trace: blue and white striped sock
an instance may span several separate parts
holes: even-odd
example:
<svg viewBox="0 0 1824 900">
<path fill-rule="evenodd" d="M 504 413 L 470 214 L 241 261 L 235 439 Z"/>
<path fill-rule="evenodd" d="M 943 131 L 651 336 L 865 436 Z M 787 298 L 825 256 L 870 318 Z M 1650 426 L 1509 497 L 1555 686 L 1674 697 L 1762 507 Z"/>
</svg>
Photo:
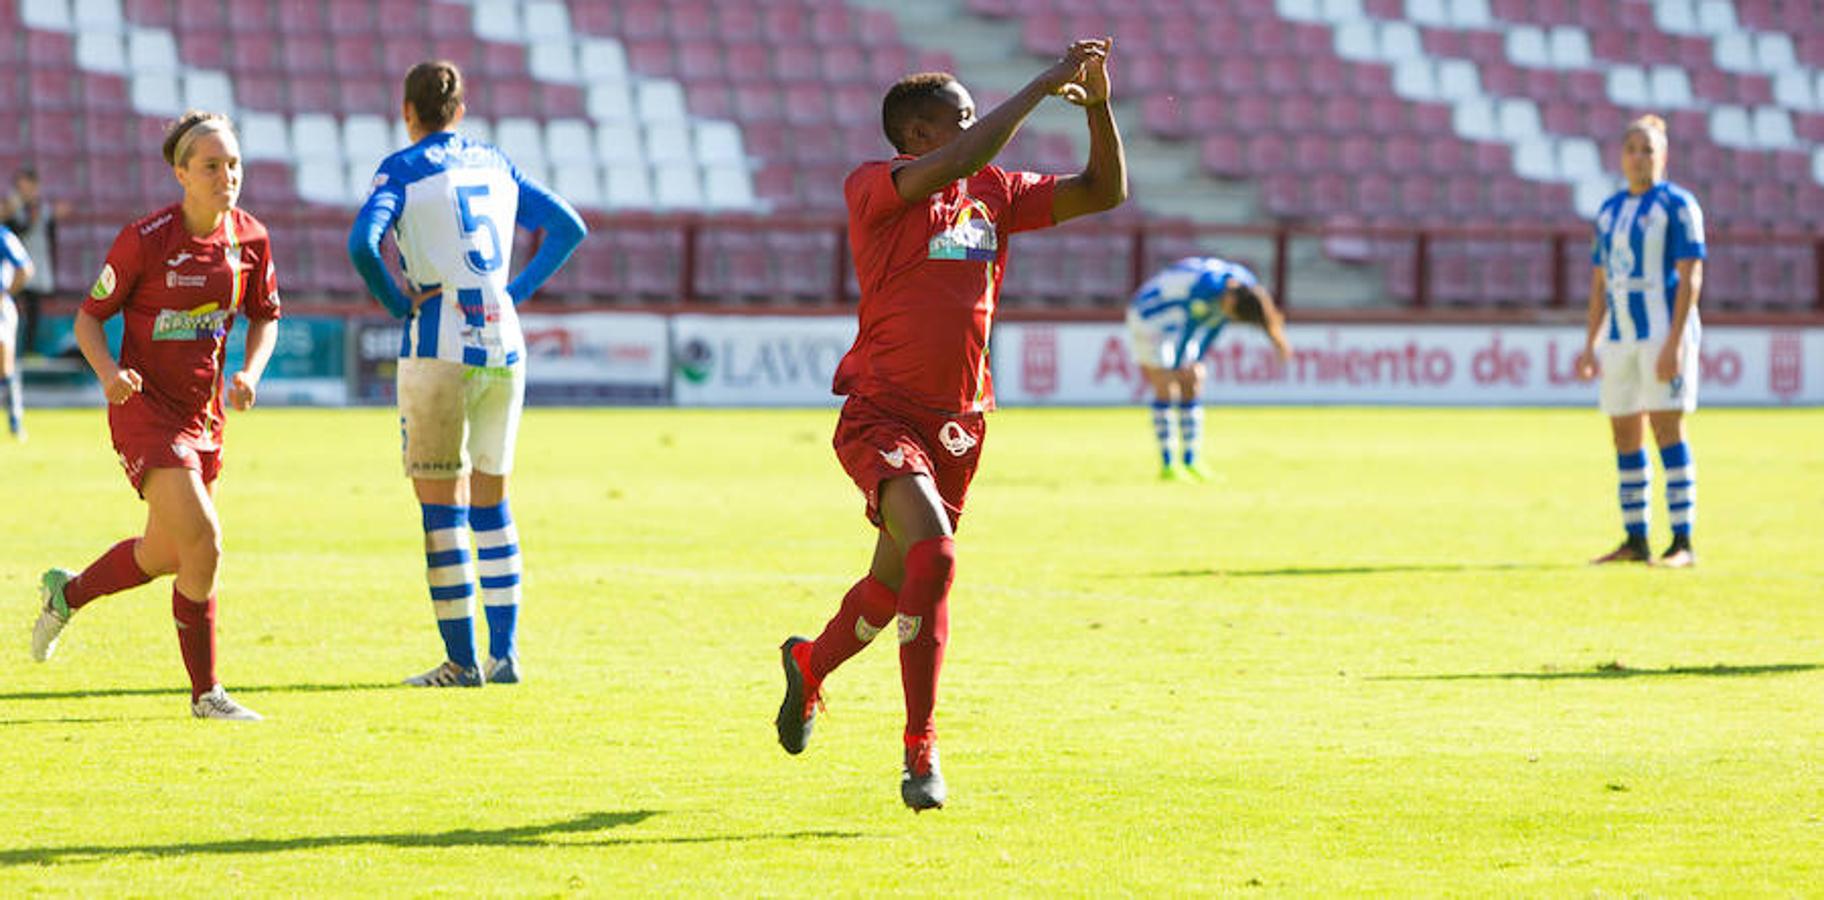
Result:
<svg viewBox="0 0 1824 900">
<path fill-rule="evenodd" d="M 1195 466 L 1200 449 L 1201 433 L 1204 415 L 1203 407 L 1197 400 L 1181 400 L 1178 406 L 1180 440 L 1182 447 L 1182 459 L 1186 468 Z"/>
<path fill-rule="evenodd" d="M 465 668 L 476 668 L 473 616 L 475 587 L 474 570 L 468 550 L 469 512 L 467 507 L 421 503 L 429 590 L 448 659 Z"/>
<path fill-rule="evenodd" d="M 1172 466 L 1174 456 L 1173 435 L 1171 416 L 1172 405 L 1170 401 L 1155 399 L 1152 403 L 1153 422 L 1160 449 L 1163 466 Z"/>
<path fill-rule="evenodd" d="M 19 434 L 22 428 L 23 406 L 23 393 L 20 373 L 16 368 L 4 380 L 7 395 L 8 420 L 10 431 L 15 435 Z"/>
<path fill-rule="evenodd" d="M 1619 475 L 1619 500 L 1625 529 L 1628 535 L 1642 537 L 1647 536 L 1650 517 L 1651 470 L 1645 449 L 1617 455 Z"/>
<path fill-rule="evenodd" d="M 1695 518 L 1696 489 L 1695 484 L 1695 467 L 1687 442 L 1682 441 L 1676 444 L 1659 448 L 1664 469 L 1667 510 L 1673 533 L 1678 536 L 1689 537 Z"/>
<path fill-rule="evenodd" d="M 484 610 L 489 628 L 489 656 L 495 659 L 506 659 L 514 654 L 516 626 L 521 594 L 521 561 L 517 531 L 513 523 L 507 501 L 503 499 L 497 506 L 472 508 L 470 523 L 474 531 L 478 573 Z"/>
</svg>

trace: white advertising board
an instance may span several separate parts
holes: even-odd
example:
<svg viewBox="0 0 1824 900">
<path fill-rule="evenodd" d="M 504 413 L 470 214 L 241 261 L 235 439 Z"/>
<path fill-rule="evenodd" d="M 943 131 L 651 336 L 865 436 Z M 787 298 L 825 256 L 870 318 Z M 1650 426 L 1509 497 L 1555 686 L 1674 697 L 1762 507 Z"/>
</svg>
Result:
<svg viewBox="0 0 1824 900">
<path fill-rule="evenodd" d="M 1294 404 L 1521 405 L 1596 405 L 1596 386 L 1576 380 L 1573 365 L 1583 337 L 1580 326 L 1357 325 L 1292 324 L 1287 331 L 1295 352 L 1291 361 L 1281 362 L 1260 330 L 1231 324 L 1206 358 L 1206 397 L 1214 403 Z M 1088 405 L 1133 403 L 1146 395 L 1146 387 L 1130 350 L 1126 327 L 1119 323 L 1000 323 L 994 331 L 993 363 L 997 398 L 1003 405 Z M 1824 405 L 1824 328 L 1708 327 L 1703 332 L 1699 404 L 1719 406 Z"/>
<path fill-rule="evenodd" d="M 631 313 L 578 313 L 561 315 L 530 314 L 521 318 L 527 344 L 527 401 L 545 403 L 583 402 L 664 403 L 669 382 L 669 329 L 664 315 Z"/>
<path fill-rule="evenodd" d="M 857 326 L 854 316 L 738 316 L 679 315 L 672 317 L 672 400 L 679 406 L 834 406 L 841 400 L 830 392 L 836 366 L 855 338 Z"/>
</svg>

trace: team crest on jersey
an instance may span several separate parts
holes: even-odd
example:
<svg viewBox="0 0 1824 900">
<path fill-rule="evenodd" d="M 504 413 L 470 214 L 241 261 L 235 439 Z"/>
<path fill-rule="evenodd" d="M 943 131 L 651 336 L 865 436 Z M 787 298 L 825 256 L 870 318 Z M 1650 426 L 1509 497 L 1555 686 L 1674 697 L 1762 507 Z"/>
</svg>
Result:
<svg viewBox="0 0 1824 900">
<path fill-rule="evenodd" d="M 946 422 L 939 430 L 939 439 L 947 451 L 954 456 L 960 457 L 966 454 L 978 444 L 977 439 L 971 434 L 958 422 L 952 420 Z"/>
<path fill-rule="evenodd" d="M 163 309 L 154 320 L 152 339 L 156 341 L 185 341 L 224 337 L 229 311 L 221 309 L 219 303 L 212 302 L 189 310 Z"/>
<path fill-rule="evenodd" d="M 898 630 L 898 644 L 903 645 L 910 644 L 916 639 L 922 624 L 922 617 L 903 614 L 899 614 L 897 618 Z"/>
<path fill-rule="evenodd" d="M 96 300 L 105 300 L 113 294 L 117 285 L 117 275 L 111 264 L 104 265 L 89 295 Z"/>
<path fill-rule="evenodd" d="M 949 260 L 995 261 L 998 250 L 998 238 L 987 206 L 980 201 L 971 199 L 966 201 L 954 212 L 949 227 L 929 240 L 927 258 Z"/>
</svg>

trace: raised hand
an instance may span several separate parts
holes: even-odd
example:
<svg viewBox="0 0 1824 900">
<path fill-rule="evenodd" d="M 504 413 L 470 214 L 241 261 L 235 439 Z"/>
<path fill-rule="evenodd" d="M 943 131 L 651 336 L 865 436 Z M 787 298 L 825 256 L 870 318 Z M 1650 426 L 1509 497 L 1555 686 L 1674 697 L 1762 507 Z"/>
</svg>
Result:
<svg viewBox="0 0 1824 900">
<path fill-rule="evenodd" d="M 1049 93 L 1067 95 L 1067 90 L 1082 78 L 1085 66 L 1093 60 L 1106 58 L 1105 42 L 1097 40 L 1080 40 L 1073 43 L 1061 58 L 1036 79 Z"/>
<path fill-rule="evenodd" d="M 1082 42 L 1097 45 L 1099 53 L 1092 54 L 1083 64 L 1076 79 L 1060 88 L 1058 94 L 1075 105 L 1088 107 L 1107 102 L 1110 92 L 1107 65 L 1109 55 L 1112 51 L 1112 38 L 1105 37 L 1099 40 Z"/>
</svg>

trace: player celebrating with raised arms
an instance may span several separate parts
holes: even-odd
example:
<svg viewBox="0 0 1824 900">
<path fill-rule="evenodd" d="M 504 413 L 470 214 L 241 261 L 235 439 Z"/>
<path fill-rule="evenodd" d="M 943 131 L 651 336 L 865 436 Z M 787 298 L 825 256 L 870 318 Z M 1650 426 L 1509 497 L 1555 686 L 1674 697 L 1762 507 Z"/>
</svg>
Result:
<svg viewBox="0 0 1824 900">
<path fill-rule="evenodd" d="M 1153 419 L 1162 459 L 1161 479 L 1176 480 L 1186 475 L 1202 482 L 1210 476 L 1198 460 L 1203 411 L 1199 399 L 1204 376 L 1202 361 L 1226 323 L 1234 320 L 1262 327 L 1284 360 L 1292 353 L 1283 330 L 1283 320 L 1271 296 L 1247 267 L 1212 257 L 1188 257 L 1173 264 L 1143 283 L 1130 300 L 1126 315 L 1133 354 L 1154 394 Z M 1176 402 L 1183 468 L 1174 459 L 1171 416 Z"/>
<path fill-rule="evenodd" d="M 775 724 L 786 752 L 801 753 L 810 735 L 823 680 L 896 618 L 906 715 L 901 797 L 914 811 L 943 806 L 947 794 L 936 752 L 933 710 L 948 627 L 947 599 L 956 567 L 954 533 L 986 434 L 983 413 L 993 406 L 986 347 L 1011 235 L 1112 208 L 1125 200 L 1128 185 L 1122 144 L 1110 108 L 1106 67 L 1109 40 L 1078 40 L 1060 59 L 980 120 L 969 92 L 948 73 L 906 76 L 886 93 L 882 113 L 885 135 L 899 153 L 892 160 L 862 163 L 845 181 L 850 243 L 861 288 L 858 338 L 837 369 L 833 391 L 847 396 L 833 439 L 836 456 L 863 494 L 876 539 L 870 571 L 852 587 L 818 639 L 791 638 L 781 647 L 787 690 Z M 1006 171 L 990 164 L 1038 103 L 1055 93 L 1086 109 L 1091 151 L 1083 172 L 1065 177 Z"/>
<path fill-rule="evenodd" d="M 198 718 L 255 720 L 261 717 L 231 698 L 216 680 L 217 573 L 222 554 L 222 531 L 213 501 L 214 486 L 223 463 L 223 369 L 225 340 L 239 311 L 249 318 L 244 365 L 225 386 L 229 403 L 239 411 L 254 406 L 259 381 L 275 345 L 280 304 L 269 240 L 264 226 L 236 205 L 243 180 L 240 149 L 229 119 L 219 114 L 191 111 L 172 125 L 163 143 L 163 155 L 183 190 L 183 200 L 122 228 L 95 285 L 75 316 L 76 342 L 103 387 L 113 445 L 131 483 L 148 505 L 144 534 L 120 541 L 78 575 L 56 568 L 45 573 L 41 583 L 42 609 L 33 631 L 32 653 L 40 662 L 50 657 L 73 613 L 98 598 L 174 573 L 172 605 L 182 657 L 191 681 L 191 711 Z M 101 322 L 118 312 L 124 316 L 124 337 L 118 361 L 113 357 Z"/>
<path fill-rule="evenodd" d="M 525 342 L 514 306 L 536 292 L 569 257 L 587 233 L 581 218 L 566 202 L 524 175 L 498 149 L 454 132 L 465 111 L 462 73 L 449 61 L 415 65 L 405 77 L 402 116 L 413 144 L 383 160 L 349 237 L 348 252 L 370 291 L 395 316 L 406 320 L 397 374 L 404 462 L 421 508 L 429 589 L 445 650 L 445 662 L 405 683 L 425 687 L 479 686 L 485 682 L 516 683 L 522 678 L 515 640 L 520 598 L 521 559 L 506 492 L 525 389 Z M 546 232 L 540 247 L 521 273 L 509 280 L 514 225 Z M 477 573 L 491 640 L 485 668 L 477 663 L 473 617 Z M 382 263 L 380 244 L 388 228 L 394 229 L 409 293 L 400 289 Z M 476 562 L 469 556 L 472 529 Z"/>
<path fill-rule="evenodd" d="M 1653 562 L 1648 540 L 1652 469 L 1643 445 L 1645 428 L 1650 421 L 1664 470 L 1666 502 L 1674 536 L 1658 564 L 1682 569 L 1696 563 L 1690 536 L 1695 518 L 1695 470 L 1686 437 L 1684 415 L 1697 409 L 1700 325 L 1697 311 L 1706 253 L 1702 210 L 1692 193 L 1665 179 L 1668 143 L 1665 122 L 1649 114 L 1630 123 L 1623 136 L 1621 166 L 1628 185 L 1605 202 L 1596 218 L 1586 344 L 1577 361 L 1578 376 L 1588 380 L 1600 372 L 1600 407 L 1610 418 L 1617 460 L 1625 538 L 1618 548 L 1592 562 Z"/>
</svg>

